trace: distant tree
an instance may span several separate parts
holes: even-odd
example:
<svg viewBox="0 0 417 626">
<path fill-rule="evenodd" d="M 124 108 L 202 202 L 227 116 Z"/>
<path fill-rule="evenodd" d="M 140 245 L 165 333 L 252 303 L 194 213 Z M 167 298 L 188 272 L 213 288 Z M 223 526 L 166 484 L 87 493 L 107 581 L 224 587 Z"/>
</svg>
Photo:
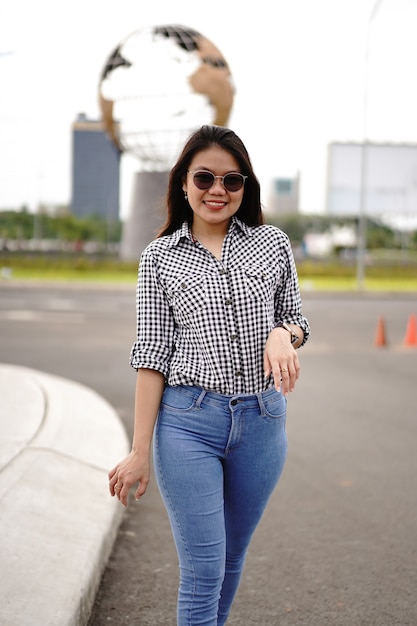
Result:
<svg viewBox="0 0 417 626">
<path fill-rule="evenodd" d="M 91 216 L 79 218 L 69 213 L 64 206 L 54 215 L 49 215 L 44 206 L 36 213 L 29 213 L 25 207 L 20 211 L 6 211 L 0 212 L 0 238 L 5 239 L 30 239 L 34 238 L 55 239 L 66 241 L 94 241 L 103 243 L 120 241 L 122 226 L 121 221 L 108 221 L 101 216 Z"/>
</svg>

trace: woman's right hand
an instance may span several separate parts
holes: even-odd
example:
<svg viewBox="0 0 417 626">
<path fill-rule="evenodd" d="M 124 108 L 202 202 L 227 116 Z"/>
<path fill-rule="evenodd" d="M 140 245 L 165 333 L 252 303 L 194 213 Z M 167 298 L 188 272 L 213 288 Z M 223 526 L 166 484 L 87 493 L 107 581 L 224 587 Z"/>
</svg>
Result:
<svg viewBox="0 0 417 626">
<path fill-rule="evenodd" d="M 139 481 L 139 485 L 135 493 L 135 499 L 138 500 L 145 494 L 150 478 L 150 453 L 141 454 L 132 450 L 127 457 L 115 466 L 108 474 L 109 480 L 109 490 L 111 495 L 117 497 L 124 506 L 127 506 L 128 496 L 129 490 Z"/>
</svg>

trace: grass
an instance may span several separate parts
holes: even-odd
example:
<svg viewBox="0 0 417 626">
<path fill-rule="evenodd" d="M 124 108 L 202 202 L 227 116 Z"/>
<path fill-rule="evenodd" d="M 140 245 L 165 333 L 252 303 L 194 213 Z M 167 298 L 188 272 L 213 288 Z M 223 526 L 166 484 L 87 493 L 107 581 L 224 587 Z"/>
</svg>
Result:
<svg viewBox="0 0 417 626">
<path fill-rule="evenodd" d="M 17 268 L 12 270 L 11 276 L 8 278 L 3 277 L 3 281 L 23 280 L 25 281 L 64 282 L 102 283 L 135 283 L 137 278 L 137 271 L 126 271 L 96 270 L 59 269 L 55 268 L 47 269 L 41 269 Z"/>
<path fill-rule="evenodd" d="M 353 277 L 337 277 L 332 276 L 328 277 L 306 277 L 300 278 L 300 288 L 304 291 L 354 291 L 359 290 L 357 279 Z M 363 288 L 366 291 L 404 292 L 413 292 L 417 293 L 417 279 L 405 278 L 365 278 Z"/>
<path fill-rule="evenodd" d="M 28 281 L 50 283 L 56 282 L 65 283 L 106 284 L 135 284 L 137 279 L 137 271 L 127 271 L 121 272 L 102 270 L 86 270 L 82 271 L 65 269 L 61 270 L 54 269 L 46 270 L 32 270 L 25 268 L 16 268 L 9 278 L 4 277 L 0 278 L 0 283 L 9 283 L 15 281 Z M 310 292 L 319 291 L 337 292 L 358 290 L 357 280 L 353 277 L 339 277 L 331 276 L 327 277 L 303 276 L 299 280 L 301 290 Z M 417 292 L 417 279 L 407 278 L 364 278 L 364 291 L 403 292 Z"/>
<path fill-rule="evenodd" d="M 137 263 L 125 263 L 112 259 L 90 259 L 86 257 L 49 259 L 41 256 L 33 257 L 16 256 L 12 258 L 0 257 L 0 284 L 15 281 L 24 281 L 99 284 L 135 284 L 137 279 Z M 324 291 L 335 292 L 359 290 L 355 268 L 337 263 L 318 263 L 304 262 L 297 264 L 300 286 L 303 291 Z M 387 266 L 372 266 L 366 269 L 365 277 L 362 291 L 409 292 L 417 292 L 417 266 L 402 266 L 398 264 L 391 264 Z"/>
</svg>

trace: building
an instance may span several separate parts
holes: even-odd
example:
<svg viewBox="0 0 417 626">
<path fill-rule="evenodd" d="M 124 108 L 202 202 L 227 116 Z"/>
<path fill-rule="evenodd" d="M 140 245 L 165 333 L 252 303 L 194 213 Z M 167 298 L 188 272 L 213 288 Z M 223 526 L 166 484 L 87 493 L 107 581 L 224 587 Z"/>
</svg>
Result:
<svg viewBox="0 0 417 626">
<path fill-rule="evenodd" d="M 267 209 L 269 214 L 276 215 L 281 215 L 298 214 L 299 210 L 299 200 L 300 178 L 299 173 L 293 178 L 286 178 L 282 177 L 278 178 L 274 178 L 271 182 Z"/>
<path fill-rule="evenodd" d="M 94 215 L 102 216 L 108 220 L 115 221 L 119 219 L 120 197 L 120 154 L 106 134 L 103 124 L 99 121 L 87 119 L 84 114 L 80 114 L 72 126 L 72 186 L 71 209 L 74 214 L 79 217 Z"/>
<path fill-rule="evenodd" d="M 328 146 L 328 166 L 326 208 L 328 215 L 357 216 L 361 210 L 366 216 L 384 218 L 417 217 L 417 144 L 405 143 L 378 143 L 334 142 Z"/>
</svg>

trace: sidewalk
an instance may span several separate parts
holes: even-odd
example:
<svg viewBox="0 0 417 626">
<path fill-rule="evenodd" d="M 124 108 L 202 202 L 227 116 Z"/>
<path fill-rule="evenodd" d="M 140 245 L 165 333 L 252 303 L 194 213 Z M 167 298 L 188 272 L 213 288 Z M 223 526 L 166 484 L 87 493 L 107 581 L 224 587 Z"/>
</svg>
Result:
<svg viewBox="0 0 417 626">
<path fill-rule="evenodd" d="M 81 626 L 87 622 L 103 570 L 110 554 L 124 510 L 118 501 L 110 497 L 107 488 L 107 472 L 129 449 L 125 431 L 113 408 L 93 391 L 77 383 L 27 368 L 0 364 L 0 559 L 2 575 L 0 590 L 0 623 L 4 626 Z"/>
</svg>

